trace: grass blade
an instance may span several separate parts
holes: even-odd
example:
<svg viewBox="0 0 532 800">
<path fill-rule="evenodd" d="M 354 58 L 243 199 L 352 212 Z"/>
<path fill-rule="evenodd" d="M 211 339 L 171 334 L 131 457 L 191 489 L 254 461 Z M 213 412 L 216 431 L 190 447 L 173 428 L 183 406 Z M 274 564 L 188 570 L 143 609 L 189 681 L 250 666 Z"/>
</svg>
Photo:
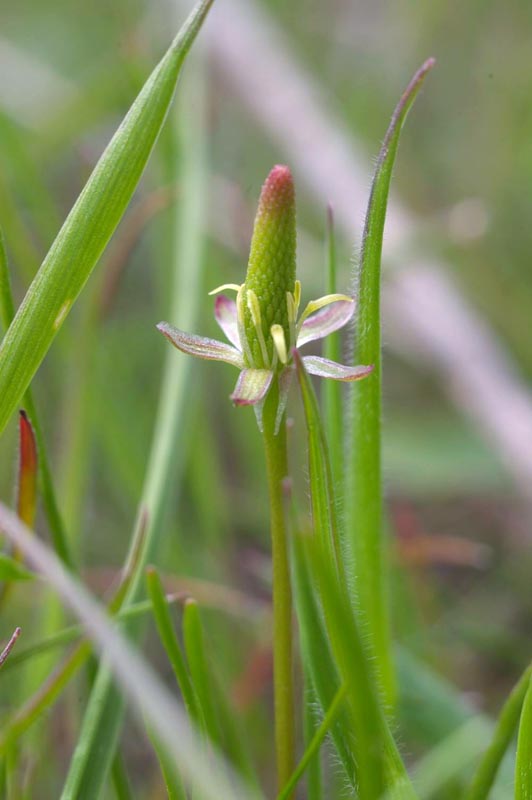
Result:
<svg viewBox="0 0 532 800">
<path fill-rule="evenodd" d="M 357 781 L 362 797 L 377 798 L 386 790 L 390 797 L 411 797 L 415 796 L 405 768 L 387 725 L 377 689 L 374 671 L 366 651 L 360 629 L 360 622 L 355 616 L 349 594 L 339 547 L 333 544 L 337 535 L 336 506 L 328 453 L 315 394 L 301 359 L 296 351 L 294 355 L 305 411 L 309 445 L 309 466 L 315 535 L 302 545 L 306 551 L 313 585 L 319 588 L 327 631 L 342 680 L 347 686 L 347 697 L 351 710 L 351 728 L 353 735 L 355 760 L 357 764 Z"/>
<path fill-rule="evenodd" d="M 12 294 L 7 255 L 4 237 L 2 230 L 0 228 L 0 323 L 5 331 L 8 329 L 14 316 L 15 312 Z"/>
<path fill-rule="evenodd" d="M 333 380 L 328 380 L 323 383 L 323 399 L 324 421 L 329 447 L 332 473 L 336 484 L 339 485 L 343 474 L 342 430 L 343 426 L 341 383 Z M 338 291 L 337 286 L 337 252 L 333 210 L 329 206 L 327 216 L 327 279 L 326 294 L 334 294 Z M 340 331 L 327 335 L 323 344 L 323 357 L 338 363 L 342 363 L 341 342 Z"/>
<path fill-rule="evenodd" d="M 532 665 L 527 668 L 510 694 L 497 720 L 493 738 L 482 759 L 476 771 L 470 787 L 464 796 L 464 800 L 486 800 L 497 775 L 499 767 L 504 755 L 511 743 L 519 722 L 519 717 L 532 675 Z M 532 749 L 529 754 L 532 759 Z"/>
<path fill-rule="evenodd" d="M 146 572 L 147 585 L 158 633 L 169 660 L 182 695 L 185 706 L 192 720 L 203 728 L 203 721 L 197 695 L 191 680 L 183 654 L 175 632 L 163 586 L 158 573 L 154 567 L 149 567 Z"/>
<path fill-rule="evenodd" d="M 162 126 L 172 99 L 181 67 L 213 0 L 202 0 L 197 5 L 164 57 L 149 78 L 102 156 L 59 233 L 28 291 L 0 347 L 0 433 L 4 428 L 16 408 L 74 302 L 81 291 L 120 220 L 134 192 Z"/>
<path fill-rule="evenodd" d="M 230 707 L 220 685 L 211 660 L 208 655 L 205 645 L 205 637 L 198 603 L 193 598 L 188 598 L 185 604 L 183 616 L 183 634 L 185 648 L 193 683 L 203 712 L 208 737 L 231 762 L 241 775 L 249 784 L 252 790 L 257 789 L 259 784 L 243 739 L 236 715 Z"/>
<path fill-rule="evenodd" d="M 295 535 L 293 539 L 293 557 L 295 584 L 295 600 L 299 627 L 301 654 L 310 676 L 315 694 L 323 713 L 330 707 L 340 686 L 340 679 L 330 649 L 317 596 L 316 588 L 311 579 L 306 550 L 301 535 Z M 356 765 L 351 746 L 350 723 L 346 708 L 331 730 L 332 741 L 349 782 L 354 788 L 356 782 Z"/>
<path fill-rule="evenodd" d="M 67 565 L 72 566 L 72 560 L 69 550 L 64 525 L 58 506 L 50 469 L 47 451 L 42 430 L 31 390 L 27 389 L 23 403 L 27 410 L 34 432 L 37 443 L 39 473 L 41 493 L 53 544 L 57 553 Z M 0 322 L 6 331 L 14 318 L 15 313 L 9 273 L 7 256 L 3 234 L 0 228 Z"/>
<path fill-rule="evenodd" d="M 531 800 L 532 796 L 532 677 L 529 677 L 528 686 L 522 709 L 519 727 L 518 741 L 515 774 L 515 800 Z"/>
<path fill-rule="evenodd" d="M 181 191 L 188 203 L 180 205 L 176 227 L 176 250 L 174 254 L 170 278 L 165 290 L 170 302 L 169 317 L 185 329 L 193 329 L 198 311 L 203 261 L 203 222 L 205 202 L 206 175 L 203 115 L 202 81 L 196 79 L 193 84 L 195 102 L 192 113 L 188 97 L 186 125 L 182 124 L 179 129 Z M 179 440 L 188 392 L 189 360 L 176 358 L 168 349 L 160 391 L 158 410 L 141 500 L 141 508 L 146 508 L 150 514 L 143 557 L 144 564 L 153 557 L 161 535 L 165 530 L 164 519 L 173 486 L 183 461 L 183 450 L 175 445 Z M 103 786 L 117 742 L 124 715 L 125 701 L 120 688 L 114 684 L 112 671 L 102 662 L 89 699 L 80 734 L 63 791 L 62 800 L 69 800 L 78 796 L 97 797 Z M 125 606 L 139 601 L 142 584 L 140 580 L 132 585 Z M 128 633 L 138 638 L 141 628 L 129 622 Z M 169 164 L 174 180 L 176 152 L 173 148 Z"/>
<path fill-rule="evenodd" d="M 386 594 L 385 567 L 383 548 L 381 452 L 381 355 L 380 288 L 382 244 L 390 182 L 402 126 L 427 73 L 435 62 L 431 58 L 415 74 L 396 108 L 379 155 L 366 216 L 360 266 L 355 293 L 358 305 L 355 326 L 355 363 L 374 365 L 374 373 L 354 388 L 352 398 L 352 429 L 348 440 L 347 479 L 345 490 L 346 530 L 353 556 L 358 605 L 365 613 L 364 625 L 367 631 L 371 656 L 377 665 L 380 675 L 381 685 L 388 703 L 392 705 L 395 694 Z"/>
<path fill-rule="evenodd" d="M 174 763 L 179 766 L 184 776 L 203 793 L 204 800 L 249 800 L 251 796 L 249 787 L 243 787 L 235 774 L 231 775 L 230 780 L 224 777 L 232 772 L 227 764 L 217 764 L 216 782 L 203 767 L 203 749 L 179 706 L 145 661 L 111 622 L 102 608 L 82 585 L 64 567 L 57 557 L 12 513 L 0 502 L 0 525 L 10 539 L 25 555 L 31 567 L 42 574 L 47 579 L 85 626 L 88 635 L 104 655 L 122 689 L 128 696 L 141 719 L 145 718 L 163 744 Z"/>
<path fill-rule="evenodd" d="M 305 751 L 291 778 L 279 794 L 276 800 L 288 800 L 311 761 L 319 751 L 325 737 L 340 712 L 342 704 L 347 691 L 347 687 L 344 683 L 338 690 L 331 705 Z"/>
</svg>

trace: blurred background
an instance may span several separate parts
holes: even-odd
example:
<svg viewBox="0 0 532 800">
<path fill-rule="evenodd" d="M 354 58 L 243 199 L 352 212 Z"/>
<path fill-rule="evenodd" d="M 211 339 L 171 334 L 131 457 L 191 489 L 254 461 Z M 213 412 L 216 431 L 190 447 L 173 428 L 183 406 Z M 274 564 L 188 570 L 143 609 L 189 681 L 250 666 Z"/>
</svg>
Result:
<svg viewBox="0 0 532 800">
<path fill-rule="evenodd" d="M 332 203 L 339 237 L 340 291 L 351 287 L 372 170 L 394 106 L 415 69 L 430 55 L 438 60 L 405 126 L 393 183 L 393 197 L 385 239 L 385 375 L 384 454 L 394 580 L 394 622 L 397 639 L 454 684 L 475 709 L 494 713 L 529 658 L 532 626 L 530 503 L 532 499 L 532 269 L 532 136 L 531 5 L 527 2 L 430 3 L 332 0 L 218 0 L 202 34 L 196 58 L 184 67 L 178 107 L 183 119 L 201 112 L 209 177 L 205 210 L 204 300 L 196 332 L 216 336 L 208 290 L 221 283 L 243 281 L 255 204 L 264 178 L 274 162 L 291 165 L 298 190 L 299 268 L 306 300 L 323 293 L 325 210 Z M 166 315 L 165 279 L 175 237 L 176 203 L 180 204 L 179 167 L 187 148 L 176 141 L 173 111 L 137 195 L 100 265 L 34 381 L 63 512 L 90 584 L 100 592 L 124 558 L 146 467 L 166 345 L 153 326 Z M 1 7 L 0 18 L 0 221 L 5 233 L 17 302 L 21 298 L 90 171 L 190 4 L 104 0 L 21 0 Z M 255 731 L 254 749 L 267 764 L 270 746 L 258 734 L 269 694 L 268 636 L 261 621 L 268 594 L 268 530 L 262 456 L 253 413 L 232 408 L 228 398 L 236 375 L 225 366 L 193 363 L 188 372 L 186 426 L 175 447 L 181 452 L 160 560 L 171 586 L 189 586 L 209 608 L 209 630 L 224 680 Z M 11 499 L 16 464 L 16 431 L 14 423 L 0 443 L 0 497 Z M 293 465 L 302 505 L 306 502 L 305 452 L 294 398 Z M 52 717 L 68 758 L 70 732 L 58 712 Z M 423 748 L 413 727 L 407 748 L 414 758 Z M 28 589 L 19 601 L 30 608 L 35 598 Z"/>
</svg>

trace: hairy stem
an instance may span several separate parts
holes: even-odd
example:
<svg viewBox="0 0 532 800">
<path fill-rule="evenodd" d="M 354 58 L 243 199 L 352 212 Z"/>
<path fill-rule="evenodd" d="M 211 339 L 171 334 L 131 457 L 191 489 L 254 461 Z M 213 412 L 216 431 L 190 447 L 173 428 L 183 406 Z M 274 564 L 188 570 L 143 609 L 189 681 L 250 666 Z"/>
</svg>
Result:
<svg viewBox="0 0 532 800">
<path fill-rule="evenodd" d="M 263 417 L 264 429 L 263 433 L 269 492 L 273 579 L 273 636 L 274 672 L 275 741 L 277 764 L 278 790 L 281 790 L 292 774 L 295 764 L 294 702 L 292 621 L 292 600 L 288 551 L 283 498 L 283 482 L 287 475 L 286 431 L 283 419 L 278 435 L 274 434 L 278 395 L 277 384 L 273 385 L 266 400 Z"/>
</svg>

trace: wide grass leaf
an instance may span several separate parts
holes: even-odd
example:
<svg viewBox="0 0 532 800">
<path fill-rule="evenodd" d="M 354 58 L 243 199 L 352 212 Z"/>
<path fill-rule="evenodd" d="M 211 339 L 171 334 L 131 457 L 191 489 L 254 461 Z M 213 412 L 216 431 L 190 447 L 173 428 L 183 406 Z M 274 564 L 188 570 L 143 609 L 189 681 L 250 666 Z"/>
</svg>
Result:
<svg viewBox="0 0 532 800">
<path fill-rule="evenodd" d="M 0 434 L 4 428 L 45 356 L 54 338 L 91 273 L 119 222 L 136 188 L 167 114 L 183 62 L 213 1 L 200 0 L 165 55 L 147 81 L 103 154 L 60 231 L 28 291 L 0 347 Z"/>
</svg>

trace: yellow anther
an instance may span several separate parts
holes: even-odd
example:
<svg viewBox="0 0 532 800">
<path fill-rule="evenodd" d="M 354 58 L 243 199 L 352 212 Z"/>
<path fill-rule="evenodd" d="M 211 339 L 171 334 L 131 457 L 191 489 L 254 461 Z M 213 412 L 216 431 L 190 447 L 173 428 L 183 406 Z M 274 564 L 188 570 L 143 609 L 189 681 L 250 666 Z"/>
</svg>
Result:
<svg viewBox="0 0 532 800">
<path fill-rule="evenodd" d="M 260 305 L 257 296 L 253 290 L 248 290 L 246 294 L 247 306 L 250 312 L 253 324 L 255 328 L 261 351 L 262 357 L 264 362 L 264 366 L 268 365 L 270 360 L 262 328 L 262 323 Z"/>
<path fill-rule="evenodd" d="M 285 336 L 282 326 L 278 324 L 275 324 L 271 326 L 270 332 L 280 361 L 284 364 L 286 364 L 288 359 Z"/>
</svg>

